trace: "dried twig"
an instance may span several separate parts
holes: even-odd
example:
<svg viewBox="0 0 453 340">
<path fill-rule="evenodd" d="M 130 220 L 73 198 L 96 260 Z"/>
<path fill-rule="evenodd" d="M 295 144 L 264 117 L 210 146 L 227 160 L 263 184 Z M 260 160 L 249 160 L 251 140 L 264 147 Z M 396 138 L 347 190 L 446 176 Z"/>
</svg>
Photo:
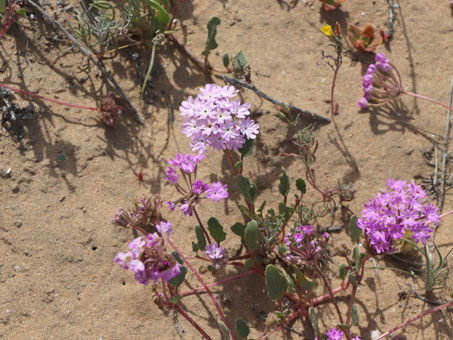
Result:
<svg viewBox="0 0 453 340">
<path fill-rule="evenodd" d="M 446 129 L 444 139 L 444 147 L 442 153 L 441 176 L 440 190 L 440 194 L 438 200 L 438 205 L 441 212 L 442 210 L 444 201 L 445 191 L 445 175 L 447 159 L 448 144 L 450 132 L 451 116 L 451 111 L 450 108 L 447 112 Z M 452 105 L 453 95 L 453 77 L 452 76 L 450 90 L 449 107 L 453 106 Z"/>
<path fill-rule="evenodd" d="M 247 88 L 253 91 L 260 97 L 276 105 L 283 107 L 287 107 L 293 112 L 302 114 L 311 119 L 317 120 L 323 124 L 327 124 L 331 122 L 330 119 L 320 115 L 307 110 L 302 109 L 297 107 L 277 100 L 270 97 L 258 89 L 253 85 L 248 84 L 247 82 L 232 78 L 226 75 L 216 75 L 217 78 L 222 79 L 226 82 L 239 86 Z"/>
<path fill-rule="evenodd" d="M 395 6 L 400 6 L 398 5 L 394 5 L 393 0 L 387 0 L 389 6 L 388 13 L 388 24 L 387 22 L 388 30 L 388 36 L 389 34 L 390 38 L 393 38 L 394 30 L 393 23 L 394 25 L 395 17 L 394 10 Z"/>
<path fill-rule="evenodd" d="M 97 59 L 93 56 L 91 52 L 83 47 L 61 24 L 54 19 L 40 6 L 31 0 L 28 0 L 27 3 L 39 11 L 41 15 L 47 19 L 55 27 L 64 33 L 68 39 L 100 69 L 104 75 L 116 89 L 119 94 L 126 103 L 139 122 L 139 123 L 143 124 L 144 120 L 132 104 L 127 96 L 119 85 L 112 76 Z"/>
</svg>

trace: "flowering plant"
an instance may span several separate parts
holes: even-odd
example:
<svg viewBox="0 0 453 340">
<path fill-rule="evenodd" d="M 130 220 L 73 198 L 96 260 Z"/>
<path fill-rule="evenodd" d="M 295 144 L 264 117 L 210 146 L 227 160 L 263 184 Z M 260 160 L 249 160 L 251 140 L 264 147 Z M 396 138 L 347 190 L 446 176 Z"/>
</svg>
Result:
<svg viewBox="0 0 453 340">
<path fill-rule="evenodd" d="M 191 145 L 198 154 L 178 154 L 169 160 L 166 179 L 173 184 L 180 195 L 179 199 L 167 201 L 171 212 L 178 206 L 186 216 L 194 216 L 197 222 L 192 249 L 196 256 L 186 257 L 171 238 L 173 225 L 165 219 L 160 211 L 163 201 L 159 198 L 138 200 L 131 212 L 121 209 L 111 221 L 116 224 L 133 228 L 144 234 L 129 243 L 127 252 L 119 252 L 114 260 L 121 268 L 133 271 L 135 279 L 145 285 L 152 281 L 160 303 L 177 311 L 187 319 L 206 340 L 213 339 L 185 310 L 181 300 L 199 292 L 207 292 L 219 316 L 218 325 L 224 339 L 234 340 L 235 335 L 210 287 L 236 280 L 251 274 L 264 278 L 267 296 L 276 303 L 276 309 L 268 314 L 265 331 L 258 339 L 263 339 L 303 317 L 310 323 L 314 340 L 360 340 L 353 327 L 359 326 L 359 306 L 356 302 L 357 291 L 364 280 L 367 260 L 395 252 L 395 242 L 406 237 L 425 243 L 431 236 L 434 227 L 441 219 L 435 206 L 425 202 L 426 194 L 419 185 L 401 180 L 388 179 L 387 187 L 366 204 L 361 217 L 353 216 L 350 222 L 350 236 L 353 249 L 344 244 L 335 246 L 336 253 L 342 260 L 337 275 L 341 284 L 334 288 L 326 273 L 326 262 L 329 257 L 327 246 L 331 238 L 329 231 L 321 231 L 312 225 L 316 217 L 326 215 L 303 202 L 308 189 L 303 178 L 295 179 L 296 192 L 291 196 L 291 179 L 283 167 L 279 180 L 278 191 L 282 197 L 277 209 L 270 207 L 266 209 L 266 201 L 257 204 L 257 187 L 243 172 L 245 157 L 252 154 L 258 128 L 256 123 L 247 123 L 250 105 L 229 101 L 238 91 L 233 87 L 222 87 L 211 84 L 200 90 L 201 94 L 182 103 L 181 112 L 185 120 L 183 131 L 192 140 Z M 231 172 L 245 204 L 238 204 L 246 220 L 235 223 L 230 231 L 239 237 L 241 251 L 234 256 L 223 243 L 229 235 L 216 217 L 210 217 L 206 223 L 196 210 L 203 199 L 210 199 L 217 203 L 229 197 L 227 186 L 219 181 L 208 183 L 197 177 L 197 168 L 207 156 L 207 146 L 224 151 L 231 166 Z M 316 183 L 312 166 L 316 144 L 310 129 L 305 128 L 298 135 L 300 158 L 306 167 L 306 180 L 321 195 L 326 211 L 334 210 L 336 205 L 332 195 L 338 194 L 341 202 L 348 199 L 345 189 L 320 190 Z M 215 275 L 229 265 L 241 270 L 238 274 L 226 277 L 219 281 L 208 284 L 192 264 L 192 260 L 207 262 L 209 270 Z M 333 303 L 337 318 L 336 325 L 324 332 L 319 329 L 316 307 L 323 302 Z M 201 287 L 185 291 L 179 291 L 189 269 L 200 283 Z M 441 264 L 427 281 L 434 287 L 445 275 L 445 268 Z M 237 319 L 236 331 L 241 338 L 247 338 L 251 330 L 244 320 Z M 391 65 L 381 54 L 374 67 L 385 72 L 390 71 Z M 342 309 L 336 295 L 349 290 L 345 305 Z M 316 296 L 316 287 L 320 283 L 326 288 L 327 294 Z M 240 154 L 240 161 L 233 162 Z"/>
<path fill-rule="evenodd" d="M 348 31 L 347 35 L 349 40 L 354 47 L 359 50 L 365 52 L 370 52 L 374 51 L 377 47 L 383 43 L 383 37 L 379 34 L 375 34 L 375 28 L 370 24 L 366 25 L 364 29 L 362 30 L 355 25 L 351 24 L 348 27 Z"/>
</svg>

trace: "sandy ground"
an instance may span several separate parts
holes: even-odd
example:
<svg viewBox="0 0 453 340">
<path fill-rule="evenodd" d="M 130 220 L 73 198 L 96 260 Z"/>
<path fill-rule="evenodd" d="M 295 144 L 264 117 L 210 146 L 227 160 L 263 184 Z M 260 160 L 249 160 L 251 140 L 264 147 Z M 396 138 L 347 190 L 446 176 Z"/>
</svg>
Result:
<svg viewBox="0 0 453 340">
<path fill-rule="evenodd" d="M 17 104 L 33 106 L 33 118 L 25 122 L 23 138 L 16 138 L 4 130 L 0 136 L 0 340 L 74 339 L 113 340 L 140 339 L 201 339 L 197 332 L 181 317 L 154 305 L 152 287 L 138 284 L 131 273 L 112 263 L 115 254 L 126 249 L 128 241 L 135 237 L 132 231 L 110 225 L 110 219 L 119 206 L 130 207 L 135 198 L 156 193 L 166 200 L 176 197 L 176 191 L 163 179 L 168 159 L 178 152 L 190 152 L 188 140 L 181 132 L 181 118 L 178 111 L 179 103 L 206 83 L 206 78 L 169 44 L 159 49 L 145 102 L 140 100 L 140 88 L 149 55 L 140 49 L 140 60 L 133 61 L 132 50 L 105 64 L 145 118 L 145 125 L 139 125 L 127 111 L 113 129 L 106 128 L 96 113 L 17 96 Z M 363 25 L 370 22 L 383 29 L 388 19 L 387 1 L 347 0 L 339 11 L 324 13 L 318 1 L 276 0 L 247 1 L 185 0 L 179 18 L 183 29 L 175 36 L 200 58 L 207 34 L 206 23 L 215 14 L 223 21 L 218 28 L 218 48 L 210 60 L 217 69 L 222 67 L 221 55 L 245 50 L 249 61 L 253 84 L 275 98 L 328 117 L 332 71 L 321 59 L 322 51 L 327 48 L 328 40 L 319 29 L 324 25 L 339 22 L 345 33 L 348 22 Z M 373 57 L 359 53 L 347 53 L 338 77 L 335 97 L 340 109 L 335 123 L 319 128 L 316 174 L 321 187 L 333 187 L 340 181 L 349 184 L 356 190 L 355 199 L 346 205 L 358 215 L 364 202 L 382 188 L 389 177 L 420 181 L 431 176 L 435 169 L 425 162 L 422 154 L 437 144 L 439 165 L 445 131 L 446 111 L 437 105 L 411 98 L 403 98 L 394 106 L 360 112 L 356 104 L 361 95 L 361 78 Z M 87 60 L 77 49 L 67 50 L 72 44 L 35 13 L 37 20 L 21 19 L 2 40 L 0 47 L 0 78 L 3 83 L 64 101 L 97 107 L 109 89 L 93 71 L 88 76 L 78 68 Z M 394 39 L 386 46 L 379 46 L 399 69 L 406 89 L 448 103 L 453 53 L 453 21 L 447 0 L 397 2 Z M 278 202 L 278 177 L 283 165 L 294 180 L 305 170 L 300 161 L 284 157 L 282 153 L 294 151 L 292 140 L 295 132 L 276 116 L 276 108 L 247 90 L 241 90 L 242 100 L 252 103 L 253 117 L 262 126 L 255 155 L 247 161 L 247 172 L 258 185 L 259 201 Z M 431 307 L 410 294 L 411 277 L 382 270 L 379 278 L 369 269 L 358 296 L 361 323 L 353 330 L 365 340 L 371 339 L 371 330 L 385 331 Z M 261 316 L 275 308 L 265 293 L 260 277 L 249 276 L 236 282 L 214 288 L 232 325 L 239 316 L 250 324 L 255 338 L 266 328 Z M 411 340 L 453 339 L 452 315 L 445 311 L 430 315 L 406 328 L 403 333 Z M 183 306 L 216 340 L 221 338 L 216 322 L 217 316 L 204 294 L 183 300 Z M 202 220 L 214 215 L 226 226 L 242 220 L 236 205 L 241 197 L 232 189 L 231 199 L 221 204 L 204 202 L 201 210 Z M 171 213 L 164 209 L 164 215 L 174 223 L 174 241 L 188 254 L 192 253 L 190 244 L 196 222 L 176 211 Z M 219 153 L 208 151 L 208 158 L 199 167 L 202 180 L 223 180 L 233 188 L 230 172 L 221 169 L 225 161 Z M 452 248 L 451 217 L 446 217 L 436 235 L 436 242 L 445 255 Z M 321 328 L 328 329 L 336 324 L 335 314 L 331 304 L 318 307 Z M 52 1 L 45 8 L 66 25 L 73 14 Z M 341 212 L 318 222 L 318 228 L 341 224 Z M 292 327 L 307 339 L 314 339 L 309 326 L 297 321 Z M 205 281 L 211 282 L 237 272 L 231 269 L 219 275 L 204 274 Z M 297 339 L 297 334 L 287 331 L 273 335 L 271 339 Z M 348 238 L 344 232 L 332 234 L 333 245 Z M 452 209 L 453 199 L 447 190 L 443 211 Z M 190 273 L 182 289 L 199 286 Z M 402 265 L 383 258 L 381 264 Z M 173 108 L 176 121 L 171 120 L 169 107 Z M 441 292 L 434 298 L 445 299 L 447 293 Z M 234 247 L 236 240 L 232 237 L 227 246 Z M 346 295 L 338 298 L 344 308 Z M 137 181 L 137 173 L 143 173 L 143 181 Z"/>
</svg>

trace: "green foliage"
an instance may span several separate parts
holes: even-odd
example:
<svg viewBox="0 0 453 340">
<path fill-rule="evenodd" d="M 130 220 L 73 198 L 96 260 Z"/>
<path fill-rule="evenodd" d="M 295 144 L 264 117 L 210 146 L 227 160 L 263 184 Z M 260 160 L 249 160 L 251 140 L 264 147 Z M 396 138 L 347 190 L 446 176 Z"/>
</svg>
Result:
<svg viewBox="0 0 453 340">
<path fill-rule="evenodd" d="M 6 7 L 6 0 L 0 0 L 0 13 L 5 13 Z"/>
<path fill-rule="evenodd" d="M 171 303 L 175 304 L 181 301 L 182 300 L 182 296 L 181 296 L 178 294 L 177 294 L 173 296 L 170 300 Z"/>
<path fill-rule="evenodd" d="M 218 43 L 216 42 L 217 26 L 221 24 L 220 20 L 217 16 L 213 16 L 209 21 L 207 25 L 208 31 L 208 35 L 205 46 L 205 51 L 202 53 L 206 56 L 210 54 L 210 52 L 218 47 Z"/>
<path fill-rule="evenodd" d="M 225 240 L 226 238 L 226 233 L 224 232 L 223 227 L 215 217 L 211 217 L 208 221 L 208 230 L 210 234 L 217 243 L 219 243 Z"/>
<path fill-rule="evenodd" d="M 250 329 L 246 321 L 240 318 L 236 320 L 236 331 L 238 332 L 239 336 L 243 338 L 247 338 L 250 333 Z"/>
<path fill-rule="evenodd" d="M 309 307 L 309 310 L 308 310 L 311 322 L 311 324 L 315 334 L 319 334 L 318 318 L 316 313 L 313 307 Z"/>
<path fill-rule="evenodd" d="M 226 53 L 225 53 L 222 58 L 223 64 L 226 68 L 229 66 L 230 59 L 228 54 Z"/>
<path fill-rule="evenodd" d="M 362 229 L 357 226 L 357 224 L 358 216 L 354 215 L 353 215 L 350 220 L 350 237 L 352 242 L 354 243 L 358 241 L 359 239 L 359 238 L 363 232 Z"/>
<path fill-rule="evenodd" d="M 295 283 L 299 289 L 306 290 L 310 292 L 315 288 L 315 283 L 307 278 L 301 271 L 297 266 L 293 265 L 291 267 L 296 275 L 296 279 Z"/>
<path fill-rule="evenodd" d="M 248 222 L 244 233 L 245 242 L 250 251 L 252 252 L 258 249 L 259 248 L 258 237 L 258 225 L 256 221 L 252 220 L 252 221 Z"/>
<path fill-rule="evenodd" d="M 224 323 L 219 319 L 217 320 L 222 336 L 223 340 L 230 340 L 229 332 L 228 329 Z"/>
<path fill-rule="evenodd" d="M 278 186 L 279 191 L 285 198 L 288 194 L 290 189 L 290 183 L 289 178 L 286 172 L 285 168 L 282 168 L 282 174 L 280 177 L 280 182 Z"/>
<path fill-rule="evenodd" d="M 339 269 L 339 278 L 340 276 L 341 280 L 344 280 L 345 279 L 348 272 L 348 268 L 345 264 L 341 263 L 343 264 L 340 264 Z"/>
<path fill-rule="evenodd" d="M 206 246 L 206 241 L 205 236 L 202 229 L 198 224 L 195 228 L 195 231 L 197 239 L 197 246 L 200 250 L 204 251 Z"/>
<path fill-rule="evenodd" d="M 359 322 L 359 318 L 358 307 L 355 303 L 352 307 L 351 312 L 351 316 L 352 326 L 358 326 Z"/>
<path fill-rule="evenodd" d="M 175 287 L 179 287 L 185 279 L 185 277 L 188 271 L 188 267 L 184 266 L 180 268 L 182 269 L 181 270 L 180 274 L 173 278 L 167 282 Z"/>
<path fill-rule="evenodd" d="M 241 153 L 241 155 L 244 157 L 251 155 L 252 155 L 256 143 L 256 139 L 247 139 L 246 141 L 240 149 L 237 150 Z"/>
<path fill-rule="evenodd" d="M 267 291 L 269 297 L 274 300 L 280 300 L 284 296 L 286 291 L 288 287 L 288 283 L 284 275 L 280 272 L 278 268 L 271 264 L 266 267 L 265 274 L 265 279 Z"/>
<path fill-rule="evenodd" d="M 247 63 L 247 58 L 244 51 L 241 50 L 241 51 L 236 54 L 233 58 L 232 63 L 234 70 L 239 72 L 243 72 L 245 67 Z"/>
<path fill-rule="evenodd" d="M 238 174 L 237 179 L 237 184 L 239 189 L 241 193 L 247 201 L 252 205 L 256 197 L 256 188 L 255 184 L 251 183 L 249 179 L 246 177 Z"/>
<path fill-rule="evenodd" d="M 306 192 L 306 185 L 305 181 L 301 178 L 298 178 L 296 181 L 296 186 L 299 191 L 301 191 L 302 194 L 305 194 Z"/>
<path fill-rule="evenodd" d="M 245 226 L 243 224 L 238 222 L 239 223 L 235 223 L 231 228 L 232 232 L 241 237 L 241 239 L 244 239 L 245 230 Z"/>
</svg>

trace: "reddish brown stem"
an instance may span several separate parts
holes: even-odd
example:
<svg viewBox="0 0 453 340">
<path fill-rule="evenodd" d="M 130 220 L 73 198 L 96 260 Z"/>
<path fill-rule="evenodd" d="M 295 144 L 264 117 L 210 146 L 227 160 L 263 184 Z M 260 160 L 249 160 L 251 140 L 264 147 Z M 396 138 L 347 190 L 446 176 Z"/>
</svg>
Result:
<svg viewBox="0 0 453 340">
<path fill-rule="evenodd" d="M 192 209 L 199 224 L 202 229 L 202 230 L 205 235 L 209 245 L 211 242 L 209 234 L 206 230 L 203 223 L 202 222 L 196 210 L 195 206 L 194 205 Z"/>
<path fill-rule="evenodd" d="M 207 285 L 208 288 L 213 287 L 220 284 L 242 277 L 250 275 L 255 273 L 255 271 L 254 270 L 250 270 L 250 271 L 233 276 L 227 278 Z M 185 296 L 200 292 L 205 291 L 205 290 L 204 286 L 203 288 L 199 288 L 179 293 L 180 296 Z"/>
<path fill-rule="evenodd" d="M 171 306 L 178 311 L 186 320 L 193 325 L 203 337 L 207 340 L 212 340 L 212 338 L 195 322 L 181 307 L 177 304 Z"/>
<path fill-rule="evenodd" d="M 440 306 L 436 307 L 424 312 L 409 320 L 386 332 L 374 340 L 378 340 L 382 339 L 400 329 L 421 318 L 422 318 L 427 315 L 451 306 L 453 306 L 453 301 L 444 304 Z"/>
<path fill-rule="evenodd" d="M 81 105 L 69 103 L 50 98 L 45 97 L 40 95 L 23 90 L 19 89 L 0 83 L 0 87 L 3 87 L 20 94 L 29 96 L 31 97 L 40 99 L 54 103 L 71 107 L 83 109 L 94 111 L 99 111 L 100 109 L 96 107 L 92 107 Z"/>
<path fill-rule="evenodd" d="M 453 108 L 448 106 L 449 105 L 443 104 L 443 103 L 432 98 L 417 94 L 410 92 L 403 91 L 402 94 L 405 94 L 411 96 L 429 101 L 430 101 L 443 107 L 447 109 L 448 110 L 453 111 Z"/>
<path fill-rule="evenodd" d="M 206 291 L 210 297 L 214 305 L 217 310 L 222 321 L 227 328 L 229 333 L 230 339 L 234 340 L 232 333 L 229 327 L 224 314 L 219 305 L 213 294 L 202 278 L 196 270 L 184 256 L 177 246 L 174 243 L 169 237 L 167 240 L 169 244 L 173 247 L 180 257 L 189 268 L 203 286 Z"/>
</svg>

